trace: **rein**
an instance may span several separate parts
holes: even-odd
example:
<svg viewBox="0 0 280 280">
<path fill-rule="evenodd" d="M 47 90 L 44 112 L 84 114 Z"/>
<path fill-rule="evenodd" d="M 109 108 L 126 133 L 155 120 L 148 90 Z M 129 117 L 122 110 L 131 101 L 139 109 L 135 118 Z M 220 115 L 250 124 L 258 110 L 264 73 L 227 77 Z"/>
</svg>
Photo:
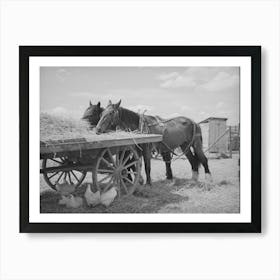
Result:
<svg viewBox="0 0 280 280">
<path fill-rule="evenodd" d="M 147 120 L 147 119 L 144 118 L 144 114 L 145 113 L 141 114 L 140 113 L 139 126 L 141 133 L 143 132 L 143 128 L 147 127 L 147 132 L 150 133 L 150 131 L 149 127 L 156 126 L 156 125 L 163 126 L 165 125 L 163 124 L 173 119 L 175 118 L 173 118 L 166 120 L 163 121 L 156 117 L 155 117 L 157 121 L 149 124 Z M 166 143 L 162 141 L 161 143 L 171 152 L 171 154 L 176 156 L 176 158 L 175 159 L 171 158 L 171 159 L 169 162 L 178 160 L 179 159 L 183 156 L 184 156 L 186 152 L 192 145 L 194 141 L 196 136 L 201 136 L 200 132 L 198 135 L 196 132 L 196 124 L 193 122 L 192 121 L 193 127 L 193 135 L 192 139 L 188 145 L 181 154 L 177 155 Z"/>
<path fill-rule="evenodd" d="M 121 109 L 118 109 L 115 114 L 114 119 L 114 125 L 115 123 L 117 127 L 119 125 L 120 127 L 124 125 L 121 124 L 125 123 L 121 120 Z M 143 151 L 143 150 L 136 141 L 134 137 L 133 136 L 133 131 L 129 128 L 124 129 L 128 132 L 136 147 L 138 147 L 139 150 Z"/>
<path fill-rule="evenodd" d="M 148 122 L 144 115 L 145 113 L 144 111 L 141 115 L 139 112 L 139 129 L 141 133 L 144 133 L 151 134 L 150 127 L 152 127 L 158 125 L 162 127 L 165 123 L 174 119 L 175 118 L 173 118 L 166 120 L 160 120 L 159 118 L 155 117 L 156 118 L 156 122 L 148 123 Z M 186 152 L 193 144 L 196 136 L 201 136 L 201 133 L 197 134 L 196 129 L 196 125 L 193 121 L 192 123 L 193 127 L 193 134 L 192 139 L 190 142 L 181 154 L 177 155 L 166 143 L 162 141 L 161 143 L 168 149 L 171 154 L 177 156 L 173 160 L 173 156 L 169 162 L 178 160 L 179 159 L 183 156 L 184 156 Z M 124 123 L 121 118 L 122 114 L 121 109 L 118 109 L 115 114 L 114 117 L 114 124 L 125 127 L 123 124 Z M 141 151 L 142 149 L 137 143 L 133 136 L 130 134 L 131 138 L 136 146 L 137 146 Z M 128 128 L 127 131 L 131 133 L 133 132 Z"/>
</svg>

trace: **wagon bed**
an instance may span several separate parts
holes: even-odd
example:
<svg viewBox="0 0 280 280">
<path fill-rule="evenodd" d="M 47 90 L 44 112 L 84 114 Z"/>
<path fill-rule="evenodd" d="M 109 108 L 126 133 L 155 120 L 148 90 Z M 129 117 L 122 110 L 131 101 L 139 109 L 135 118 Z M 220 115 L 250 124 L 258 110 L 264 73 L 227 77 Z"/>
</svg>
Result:
<svg viewBox="0 0 280 280">
<path fill-rule="evenodd" d="M 162 135 L 152 134 L 128 133 L 119 133 L 110 133 L 98 135 L 96 134 L 87 137 L 70 139 L 50 140 L 40 141 L 40 159 L 55 157 L 53 156 L 59 156 L 66 155 L 72 152 L 78 152 L 81 158 L 85 153 L 87 153 L 91 150 L 96 150 L 104 148 L 117 147 L 131 145 L 149 143 L 153 143 L 162 141 Z"/>
<path fill-rule="evenodd" d="M 113 186 L 117 187 L 119 196 L 123 194 L 128 195 L 134 192 L 141 176 L 141 149 L 141 144 L 162 142 L 162 135 L 152 134 L 146 134 L 127 132 L 115 132 L 98 135 L 94 134 L 80 138 L 48 140 L 40 141 L 40 157 L 42 164 L 40 170 L 49 186 L 55 190 L 58 184 L 65 184 L 76 188 L 81 185 L 86 176 L 87 172 L 92 172 L 92 185 L 93 189 L 105 192 Z"/>
</svg>

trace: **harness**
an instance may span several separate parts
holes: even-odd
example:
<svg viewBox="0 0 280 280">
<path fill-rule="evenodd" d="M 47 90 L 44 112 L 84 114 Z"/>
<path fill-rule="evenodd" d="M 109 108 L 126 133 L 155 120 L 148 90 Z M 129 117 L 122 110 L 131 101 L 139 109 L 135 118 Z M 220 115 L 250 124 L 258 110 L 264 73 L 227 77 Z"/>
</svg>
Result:
<svg viewBox="0 0 280 280">
<path fill-rule="evenodd" d="M 151 134 L 151 127 L 157 126 L 157 125 L 164 128 L 166 123 L 174 119 L 174 118 L 169 119 L 165 120 L 161 120 L 159 117 L 155 116 L 156 121 L 151 123 L 149 123 L 147 118 L 145 116 L 146 109 L 143 113 L 139 114 L 139 129 L 140 133 Z M 171 159 L 169 162 L 178 160 L 179 159 L 183 156 L 184 156 L 187 150 L 193 145 L 195 138 L 201 136 L 201 132 L 197 133 L 197 128 L 195 122 L 192 121 L 193 129 L 193 134 L 192 139 L 190 142 L 181 154 L 177 155 L 174 151 L 174 150 L 169 147 L 168 144 L 162 141 L 161 143 L 164 145 L 171 154 Z M 114 124 L 125 127 L 121 119 L 121 110 L 116 110 L 114 117 Z M 131 133 L 131 137 L 136 146 L 141 150 L 143 150 L 142 149 L 136 142 L 132 135 L 133 130 L 132 132 L 129 128 L 127 131 Z M 174 160 L 173 157 L 175 154 L 176 158 Z M 155 147 L 154 143 L 152 145 Z"/>
<path fill-rule="evenodd" d="M 157 122 L 149 123 L 146 117 L 144 116 L 145 110 L 141 115 L 140 113 L 139 124 L 139 129 L 141 133 L 146 133 L 150 134 L 151 133 L 150 128 L 151 127 L 158 125 L 162 127 L 166 126 L 163 124 L 167 122 L 168 122 L 174 119 L 175 118 L 173 118 L 166 120 L 162 120 L 155 116 Z M 181 154 L 177 155 L 168 145 L 168 144 L 162 141 L 161 143 L 167 148 L 172 155 L 171 159 L 169 162 L 177 160 L 184 156 L 187 150 L 193 145 L 196 136 L 201 136 L 201 133 L 197 133 L 196 130 L 196 125 L 193 121 L 192 123 L 193 127 L 193 134 L 192 139 L 188 145 Z M 176 157 L 177 158 L 173 159 L 172 158 L 174 154 Z"/>
</svg>

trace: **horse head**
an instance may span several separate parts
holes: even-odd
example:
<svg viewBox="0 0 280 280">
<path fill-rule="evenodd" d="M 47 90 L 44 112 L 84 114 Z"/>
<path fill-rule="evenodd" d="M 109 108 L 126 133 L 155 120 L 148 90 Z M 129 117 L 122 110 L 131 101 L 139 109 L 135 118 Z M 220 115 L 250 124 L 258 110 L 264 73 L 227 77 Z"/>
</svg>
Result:
<svg viewBox="0 0 280 280">
<path fill-rule="evenodd" d="M 89 106 L 84 113 L 83 117 L 82 118 L 83 120 L 87 120 L 90 124 L 92 126 L 96 126 L 100 119 L 101 113 L 102 113 L 104 109 L 101 106 L 100 102 L 99 102 L 95 105 L 92 104 L 90 100 L 89 105 Z"/>
<path fill-rule="evenodd" d="M 109 102 L 107 106 L 101 114 L 100 120 L 99 121 L 96 126 L 96 131 L 97 133 L 101 133 L 105 132 L 108 128 L 117 126 L 119 123 L 119 110 L 121 102 L 121 99 L 118 103 L 114 104 L 109 100 Z"/>
</svg>

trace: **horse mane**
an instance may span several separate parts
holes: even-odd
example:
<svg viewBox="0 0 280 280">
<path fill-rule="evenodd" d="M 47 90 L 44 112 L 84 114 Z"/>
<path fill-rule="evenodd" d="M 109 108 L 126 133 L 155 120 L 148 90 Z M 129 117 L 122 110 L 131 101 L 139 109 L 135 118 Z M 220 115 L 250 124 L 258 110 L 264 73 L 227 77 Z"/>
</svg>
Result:
<svg viewBox="0 0 280 280">
<path fill-rule="evenodd" d="M 137 129 L 139 125 L 139 121 L 140 117 L 138 113 L 135 112 L 125 108 L 121 107 L 120 106 L 118 110 L 119 112 L 120 120 L 125 126 L 125 128 L 128 128 Z"/>
</svg>

